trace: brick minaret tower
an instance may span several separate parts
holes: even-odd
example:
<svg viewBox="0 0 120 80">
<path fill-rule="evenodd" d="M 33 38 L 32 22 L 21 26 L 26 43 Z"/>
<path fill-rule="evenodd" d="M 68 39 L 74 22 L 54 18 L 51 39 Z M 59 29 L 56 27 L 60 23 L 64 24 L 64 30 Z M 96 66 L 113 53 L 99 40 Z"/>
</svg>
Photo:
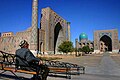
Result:
<svg viewBox="0 0 120 80">
<path fill-rule="evenodd" d="M 37 48 L 38 42 L 38 0 L 33 0 L 32 7 L 32 28 L 31 35 L 30 48 L 31 50 L 35 51 L 39 48 Z"/>
<path fill-rule="evenodd" d="M 70 22 L 67 22 L 68 28 L 67 29 L 68 33 L 66 34 L 68 34 L 67 39 L 69 41 L 71 40 L 70 36 L 71 38 L 70 33 Z"/>
</svg>

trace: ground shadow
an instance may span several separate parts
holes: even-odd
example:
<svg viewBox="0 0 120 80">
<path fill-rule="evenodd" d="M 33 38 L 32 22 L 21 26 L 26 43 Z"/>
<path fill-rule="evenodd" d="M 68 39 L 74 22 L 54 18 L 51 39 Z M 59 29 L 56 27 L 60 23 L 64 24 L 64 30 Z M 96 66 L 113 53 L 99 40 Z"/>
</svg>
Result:
<svg viewBox="0 0 120 80">
<path fill-rule="evenodd" d="M 10 79 L 19 80 L 18 78 L 13 75 L 4 74 L 0 74 L 0 79 L 8 78 Z M 21 80 L 31 80 L 29 78 L 19 77 Z M 6 80 L 8 79 L 4 79 Z"/>
</svg>

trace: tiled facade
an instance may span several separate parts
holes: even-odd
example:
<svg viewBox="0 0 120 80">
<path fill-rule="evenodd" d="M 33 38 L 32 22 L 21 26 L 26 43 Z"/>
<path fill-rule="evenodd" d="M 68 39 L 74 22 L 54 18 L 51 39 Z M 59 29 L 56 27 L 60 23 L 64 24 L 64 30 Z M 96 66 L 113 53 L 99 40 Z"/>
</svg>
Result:
<svg viewBox="0 0 120 80">
<path fill-rule="evenodd" d="M 31 32 L 31 37 L 30 42 L 31 48 L 30 46 L 31 50 L 37 50 L 38 48 L 37 49 L 38 41 L 37 37 L 38 39 L 38 33 L 37 35 L 38 31 L 38 0 L 33 0 L 32 9 L 32 25 L 31 29 L 32 27 Z"/>
<path fill-rule="evenodd" d="M 70 40 L 70 24 L 56 13 L 50 8 L 49 7 L 45 8 L 42 9 L 41 16 L 42 14 L 41 18 L 40 29 L 38 29 L 38 9 L 37 11 L 38 7 L 38 0 L 33 0 L 32 13 L 32 26 L 30 28 L 26 30 L 21 32 L 17 32 L 15 35 L 11 32 L 3 33 L 6 34 L 12 33 L 9 35 L 5 36 L 1 35 L 0 40 L 0 50 L 7 52 L 9 52 L 13 53 L 19 48 L 19 44 L 21 40 L 25 40 L 28 41 L 30 50 L 34 51 L 38 51 L 36 50 L 47 53 L 52 53 L 57 52 L 57 46 L 60 46 L 58 45 L 64 41 L 69 40 Z"/>
<path fill-rule="evenodd" d="M 57 45 L 58 47 L 60 43 L 67 40 L 70 40 L 70 23 L 65 20 L 56 13 L 51 9 L 48 7 L 43 9 L 42 10 L 41 26 L 41 30 L 42 28 L 45 32 L 45 42 L 44 47 L 45 45 L 45 50 L 50 51 L 50 53 L 57 50 Z"/>
<path fill-rule="evenodd" d="M 111 44 L 111 50 L 112 52 L 118 52 L 119 49 L 120 49 L 120 47 L 119 47 L 119 40 L 118 40 L 118 30 L 117 29 L 112 29 L 112 30 L 99 30 L 94 32 L 94 49 L 96 52 L 100 52 L 100 51 L 102 47 L 101 46 L 102 44 L 100 44 L 101 41 L 100 41 L 105 36 L 107 37 L 105 41 L 107 41 L 108 42 L 107 39 L 110 40 L 111 43 L 110 43 Z M 109 38 L 109 39 L 108 38 Z M 104 47 L 103 47 L 104 48 Z M 109 48 L 109 47 L 108 48 Z"/>
<path fill-rule="evenodd" d="M 29 41 L 30 37 L 29 33 L 31 32 L 29 31 L 25 31 L 21 32 L 17 32 L 16 35 L 6 36 L 5 37 L 3 36 L 0 37 L 0 42 L 1 46 L 0 44 L 0 50 L 7 52 L 15 52 L 15 50 L 19 48 L 19 45 L 20 41 L 24 39 L 28 41 L 29 44 L 30 42 Z M 8 31 L 8 33 L 9 33 L 9 32 Z"/>
<path fill-rule="evenodd" d="M 90 49 L 93 49 L 94 47 L 94 43 L 93 42 L 89 40 L 83 41 L 78 41 L 78 39 L 76 39 L 75 42 L 75 46 L 77 49 L 81 48 L 85 46 L 89 46 Z"/>
</svg>

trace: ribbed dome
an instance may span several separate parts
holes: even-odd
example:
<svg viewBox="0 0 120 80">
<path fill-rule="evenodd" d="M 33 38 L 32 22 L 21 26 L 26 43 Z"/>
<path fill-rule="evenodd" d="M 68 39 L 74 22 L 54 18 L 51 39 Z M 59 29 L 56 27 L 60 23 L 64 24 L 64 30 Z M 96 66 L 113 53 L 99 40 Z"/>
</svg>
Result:
<svg viewBox="0 0 120 80">
<path fill-rule="evenodd" d="M 86 39 L 87 41 L 88 37 L 87 34 L 83 33 L 81 33 L 79 37 L 80 42 L 82 39 Z"/>
</svg>

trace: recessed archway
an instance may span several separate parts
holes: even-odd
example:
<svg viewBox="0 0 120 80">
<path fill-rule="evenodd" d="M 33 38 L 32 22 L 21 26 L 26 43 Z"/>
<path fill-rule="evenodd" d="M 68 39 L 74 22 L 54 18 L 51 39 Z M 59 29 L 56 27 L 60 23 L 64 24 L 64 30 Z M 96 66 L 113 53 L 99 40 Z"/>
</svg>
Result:
<svg viewBox="0 0 120 80">
<path fill-rule="evenodd" d="M 105 35 L 101 37 L 100 40 L 100 51 L 112 51 L 112 41 L 110 37 L 106 35 Z"/>
<path fill-rule="evenodd" d="M 63 34 L 62 29 L 62 27 L 60 23 L 58 22 L 55 27 L 54 30 L 54 55 L 56 51 L 56 47 L 58 47 L 56 45 L 61 41 L 57 39 L 61 36 L 63 36 L 59 34 Z"/>
</svg>

